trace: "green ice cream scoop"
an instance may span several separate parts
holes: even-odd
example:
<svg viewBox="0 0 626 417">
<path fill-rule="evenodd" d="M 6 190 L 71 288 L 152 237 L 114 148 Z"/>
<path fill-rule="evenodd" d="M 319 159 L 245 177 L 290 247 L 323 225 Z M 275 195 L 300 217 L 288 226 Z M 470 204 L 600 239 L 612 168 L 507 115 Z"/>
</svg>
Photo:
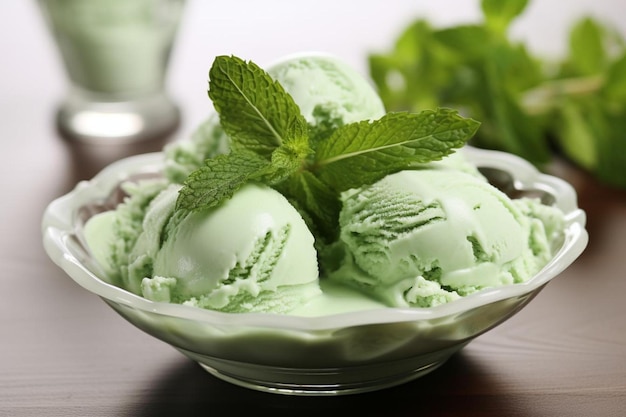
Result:
<svg viewBox="0 0 626 417">
<path fill-rule="evenodd" d="M 287 57 L 268 67 L 268 73 L 284 87 L 298 105 L 302 114 L 310 125 L 314 126 L 332 123 L 344 124 L 382 117 L 386 112 L 383 103 L 372 84 L 361 74 L 341 60 L 330 55 L 320 54 L 295 54 Z"/>
<path fill-rule="evenodd" d="M 546 223 L 563 222 L 559 210 L 544 206 L 539 211 L 532 208 L 540 202 L 532 200 L 512 200 L 480 177 L 449 169 L 405 171 L 391 175 L 372 185 L 345 194 L 341 216 L 341 240 L 346 256 L 341 267 L 331 274 L 331 278 L 357 287 L 392 306 L 409 306 L 428 307 L 443 303 L 485 288 L 525 281 L 539 271 L 550 258 L 550 231 L 562 228 Z M 546 215 L 534 215 L 540 212 Z"/>
<path fill-rule="evenodd" d="M 182 303 L 199 307 L 231 312 L 263 311 L 286 312 L 319 293 L 317 259 L 313 237 L 296 209 L 279 193 L 268 187 L 249 183 L 222 205 L 212 210 L 191 213 L 180 219 L 172 218 L 160 237 L 162 244 L 153 259 L 152 276 L 144 278 L 141 284 L 142 296 L 157 301 Z M 162 198 L 169 199 L 173 211 L 178 189 L 172 186 L 167 192 L 171 195 Z M 150 221 L 151 212 L 147 212 L 144 222 Z"/>
<path fill-rule="evenodd" d="M 280 193 L 266 186 L 249 184 L 240 189 L 233 197 L 215 209 L 187 214 L 174 211 L 180 185 L 164 186 L 162 182 L 148 182 L 127 188 L 131 195 L 117 209 L 94 216 L 85 227 L 86 239 L 99 264 L 112 283 L 153 301 L 178 303 L 227 312 L 249 312 L 256 311 L 285 313 L 320 295 L 317 260 L 313 237 L 299 213 Z"/>
</svg>

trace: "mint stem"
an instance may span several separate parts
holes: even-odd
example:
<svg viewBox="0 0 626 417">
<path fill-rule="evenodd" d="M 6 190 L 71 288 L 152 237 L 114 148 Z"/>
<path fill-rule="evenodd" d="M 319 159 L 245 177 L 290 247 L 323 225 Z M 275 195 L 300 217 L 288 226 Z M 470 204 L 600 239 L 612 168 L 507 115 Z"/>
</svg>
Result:
<svg viewBox="0 0 626 417">
<path fill-rule="evenodd" d="M 592 75 L 594 76 L 577 77 L 558 79 L 545 82 L 523 93 L 520 102 L 526 113 L 530 115 L 541 115 L 558 106 L 558 100 L 563 97 L 585 96 L 597 93 L 603 86 L 606 78 L 601 75 Z"/>
</svg>

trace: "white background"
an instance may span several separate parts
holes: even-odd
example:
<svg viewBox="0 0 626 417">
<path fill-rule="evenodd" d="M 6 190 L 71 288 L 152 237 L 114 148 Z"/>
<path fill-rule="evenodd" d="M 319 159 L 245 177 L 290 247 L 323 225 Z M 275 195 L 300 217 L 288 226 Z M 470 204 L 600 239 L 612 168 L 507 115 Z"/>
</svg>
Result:
<svg viewBox="0 0 626 417">
<path fill-rule="evenodd" d="M 429 19 L 437 26 L 476 21 L 480 16 L 478 0 L 319 0 L 315 1 L 293 0 L 228 0 L 224 1 L 188 0 L 172 58 L 167 87 L 182 107 L 185 122 L 178 136 L 185 137 L 204 117 L 211 107 L 206 92 L 207 73 L 214 56 L 221 54 L 234 54 L 264 65 L 286 54 L 306 50 L 324 51 L 338 55 L 363 73 L 367 72 L 366 57 L 368 53 L 386 51 L 408 23 L 419 17 Z M 50 121 L 57 100 L 63 95 L 65 78 L 59 58 L 34 0 L 0 0 L 0 54 L 2 61 L 0 68 L 0 133 L 2 139 L 20 132 L 20 126 L 11 125 L 11 112 L 32 111 L 34 119 L 46 123 Z M 547 56 L 561 54 L 565 47 L 568 28 L 581 15 L 592 15 L 614 26 L 626 37 L 626 0 L 531 0 L 530 5 L 513 27 L 512 36 L 526 42 L 534 52 Z"/>
</svg>

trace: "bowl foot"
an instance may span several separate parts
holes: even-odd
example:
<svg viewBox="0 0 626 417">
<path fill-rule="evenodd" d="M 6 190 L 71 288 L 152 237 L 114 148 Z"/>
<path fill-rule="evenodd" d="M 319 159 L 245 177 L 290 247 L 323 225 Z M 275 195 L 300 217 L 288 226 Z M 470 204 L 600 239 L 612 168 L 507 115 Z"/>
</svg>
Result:
<svg viewBox="0 0 626 417">
<path fill-rule="evenodd" d="M 209 373 L 220 379 L 239 386 L 263 392 L 299 396 L 332 396 L 370 392 L 399 385 L 423 376 L 435 370 L 446 362 L 448 358 L 463 347 L 465 343 L 435 352 L 398 360 L 337 368 L 296 368 L 254 364 L 208 357 L 180 349 L 182 353 L 196 361 Z"/>
<path fill-rule="evenodd" d="M 265 380 L 257 380 L 228 374 L 199 362 L 200 366 L 214 376 L 224 381 L 246 388 L 269 393 L 298 396 L 334 396 L 369 392 L 397 386 L 418 378 L 433 371 L 445 363 L 445 360 L 439 362 L 435 362 L 394 377 L 350 383 L 327 383 L 309 384 L 287 383 L 273 382 Z"/>
</svg>

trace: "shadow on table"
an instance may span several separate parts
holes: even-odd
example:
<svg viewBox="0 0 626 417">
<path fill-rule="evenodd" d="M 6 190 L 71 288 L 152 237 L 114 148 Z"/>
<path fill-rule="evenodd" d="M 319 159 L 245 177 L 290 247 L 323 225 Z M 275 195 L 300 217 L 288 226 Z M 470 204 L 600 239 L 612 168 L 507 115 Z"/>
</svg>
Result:
<svg viewBox="0 0 626 417">
<path fill-rule="evenodd" d="M 508 409 L 503 397 L 496 396 L 500 384 L 476 360 L 461 352 L 453 357 L 439 369 L 419 379 L 396 387 L 370 393 L 329 397 L 298 397 L 264 393 L 242 388 L 222 381 L 208 374 L 193 362 L 188 362 L 173 369 L 151 387 L 146 387 L 149 398 L 142 398 L 141 403 L 148 406 L 136 405 L 126 410 L 129 415 L 144 417 L 179 415 L 241 416 L 253 412 L 260 415 L 285 416 L 301 416 L 354 415 L 356 411 L 359 416 L 430 415 L 464 415 L 471 411 L 476 414 L 500 415 Z"/>
</svg>

